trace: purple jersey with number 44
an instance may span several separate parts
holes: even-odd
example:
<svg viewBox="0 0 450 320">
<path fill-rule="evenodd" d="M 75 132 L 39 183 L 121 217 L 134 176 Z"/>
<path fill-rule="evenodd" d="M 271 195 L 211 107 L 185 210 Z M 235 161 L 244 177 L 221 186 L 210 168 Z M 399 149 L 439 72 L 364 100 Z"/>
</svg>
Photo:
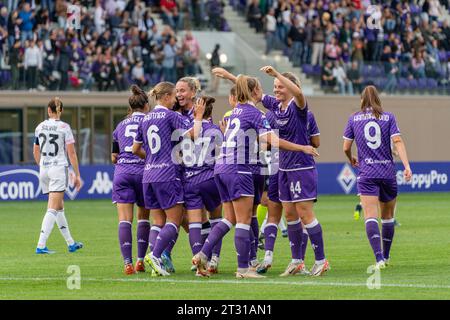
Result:
<svg viewBox="0 0 450 320">
<path fill-rule="evenodd" d="M 178 144 L 178 139 L 172 142 L 172 135 L 175 130 L 180 130 L 178 136 L 182 136 L 189 126 L 189 121 L 185 119 L 179 114 L 162 106 L 157 106 L 144 117 L 135 137 L 135 142 L 143 144 L 144 149 L 146 153 L 145 165 L 143 179 L 143 183 L 164 182 L 172 181 L 180 178 L 178 168 L 179 164 L 176 163 L 176 159 L 172 159 L 172 153 L 173 147 Z"/>
<path fill-rule="evenodd" d="M 305 108 L 300 109 L 293 98 L 289 103 L 288 106 L 285 110 L 281 110 L 281 102 L 272 96 L 264 95 L 262 101 L 263 106 L 271 111 L 275 114 L 280 138 L 287 140 L 287 141 L 301 145 L 310 145 L 310 138 L 308 130 L 308 105 L 306 104 Z M 280 150 L 280 171 L 289 171 L 303 169 L 311 169 L 315 167 L 315 162 L 312 156 L 301 152 L 286 151 Z"/>
<path fill-rule="evenodd" d="M 344 132 L 344 139 L 351 140 L 355 140 L 358 152 L 359 172 L 359 176 L 365 178 L 393 179 L 395 176 L 395 169 L 391 147 L 391 137 L 400 135 L 400 131 L 397 125 L 395 117 L 392 113 L 387 112 L 383 112 L 378 120 L 376 119 L 370 108 L 365 111 L 357 112 L 349 117 L 347 125 Z"/>
<path fill-rule="evenodd" d="M 145 115 L 144 113 L 134 112 L 131 116 L 121 121 L 117 126 L 113 133 L 113 141 L 119 143 L 119 153 L 116 166 L 115 167 L 115 175 L 122 174 L 142 175 L 144 167 L 145 161 L 137 156 L 132 154 L 132 149 L 133 141 L 136 136 L 139 127 Z"/>
</svg>

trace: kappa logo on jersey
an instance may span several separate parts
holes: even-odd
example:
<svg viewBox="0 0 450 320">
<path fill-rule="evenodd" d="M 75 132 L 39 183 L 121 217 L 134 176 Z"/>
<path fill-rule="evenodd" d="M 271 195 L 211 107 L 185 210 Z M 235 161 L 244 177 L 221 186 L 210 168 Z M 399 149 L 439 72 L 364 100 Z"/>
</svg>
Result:
<svg viewBox="0 0 450 320">
<path fill-rule="evenodd" d="M 16 170 L 11 170 L 0 172 L 0 200 L 22 200 L 29 199 L 29 200 L 37 198 L 41 194 L 41 189 L 39 181 L 39 172 L 35 170 L 31 169 L 14 169 Z"/>
<path fill-rule="evenodd" d="M 357 177 L 353 171 L 349 164 L 345 164 L 337 178 L 337 180 L 341 187 L 342 187 L 346 194 L 349 194 L 353 188 L 357 180 Z"/>
<path fill-rule="evenodd" d="M 93 181 L 92 185 L 88 191 L 88 194 L 95 194 L 93 193 L 102 194 L 107 194 L 111 193 L 113 187 L 113 183 L 110 178 L 108 172 L 97 171 L 96 176 L 96 177 Z"/>
<path fill-rule="evenodd" d="M 79 192 L 79 191 L 77 191 L 74 184 L 75 182 L 75 173 L 71 167 L 69 170 L 69 181 L 68 186 L 65 192 L 70 199 L 73 200 L 76 198 Z M 82 178 L 80 178 L 80 179 L 81 183 L 80 187 L 80 191 L 83 186 L 84 184 L 84 182 Z"/>
</svg>

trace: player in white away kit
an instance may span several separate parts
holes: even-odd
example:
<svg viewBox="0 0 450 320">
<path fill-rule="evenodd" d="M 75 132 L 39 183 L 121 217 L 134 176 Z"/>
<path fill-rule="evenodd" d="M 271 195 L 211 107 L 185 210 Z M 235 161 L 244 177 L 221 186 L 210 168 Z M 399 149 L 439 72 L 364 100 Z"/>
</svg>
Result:
<svg viewBox="0 0 450 320">
<path fill-rule="evenodd" d="M 57 97 L 51 100 L 48 105 L 48 113 L 49 119 L 44 121 L 38 125 L 35 131 L 35 142 L 33 152 L 34 158 L 36 162 L 40 167 L 40 183 L 44 194 L 48 194 L 48 207 L 42 223 L 41 231 L 36 251 L 37 254 L 50 254 L 55 252 L 48 249 L 46 243 L 56 221 L 61 232 L 67 243 L 69 252 L 73 252 L 84 247 L 82 243 L 74 241 L 70 233 L 67 221 L 64 212 L 64 193 L 68 185 L 68 157 L 75 173 L 75 186 L 78 191 L 81 185 L 80 174 L 78 165 L 78 161 L 74 145 L 75 141 L 70 126 L 66 123 L 60 120 L 63 107 L 62 101 Z"/>
</svg>

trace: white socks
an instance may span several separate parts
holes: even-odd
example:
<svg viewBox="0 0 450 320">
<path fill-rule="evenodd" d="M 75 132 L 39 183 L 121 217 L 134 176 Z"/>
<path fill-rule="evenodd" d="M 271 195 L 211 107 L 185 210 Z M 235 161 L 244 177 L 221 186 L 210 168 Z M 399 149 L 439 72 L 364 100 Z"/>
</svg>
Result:
<svg viewBox="0 0 450 320">
<path fill-rule="evenodd" d="M 273 260 L 273 252 L 269 250 L 268 249 L 265 253 L 264 262 L 268 264 L 272 264 Z"/>
<path fill-rule="evenodd" d="M 41 231 L 37 247 L 38 248 L 42 249 L 46 247 L 46 244 L 47 240 L 51 233 L 55 222 L 56 221 L 57 211 L 53 209 L 48 209 L 44 217 L 42 222 Z"/>
<path fill-rule="evenodd" d="M 61 233 L 65 240 L 67 244 L 68 245 L 72 245 L 75 243 L 72 237 L 71 236 L 66 218 L 64 213 L 64 209 L 57 211 L 56 220 L 56 222 Z"/>
</svg>

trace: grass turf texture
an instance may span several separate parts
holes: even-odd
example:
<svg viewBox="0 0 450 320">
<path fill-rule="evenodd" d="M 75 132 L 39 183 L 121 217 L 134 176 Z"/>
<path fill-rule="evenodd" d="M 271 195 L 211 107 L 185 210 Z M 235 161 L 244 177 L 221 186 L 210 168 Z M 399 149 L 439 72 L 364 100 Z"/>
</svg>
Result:
<svg viewBox="0 0 450 320">
<path fill-rule="evenodd" d="M 246 299 L 450 299 L 450 258 L 448 249 L 450 244 L 449 228 L 450 194 L 402 194 L 399 198 L 397 218 L 402 224 L 397 228 L 391 253 L 391 266 L 381 272 L 381 289 L 367 289 L 366 282 L 368 277 L 367 268 L 375 261 L 365 234 L 363 219 L 353 221 L 353 211 L 357 198 L 353 196 L 321 196 L 315 210 L 323 228 L 326 254 L 331 266 L 331 271 L 321 278 L 299 276 L 284 278 L 278 277 L 290 260 L 288 240 L 279 233 L 275 247 L 274 264 L 265 280 L 238 280 L 234 278 L 236 259 L 234 250 L 233 231 L 224 238 L 219 274 L 207 279 L 198 279 L 190 269 L 191 252 L 186 233 L 182 230 L 172 254 L 176 270 L 175 274 L 165 278 L 152 278 L 149 273 L 127 276 L 123 274 L 123 267 L 117 237 L 117 213 L 110 201 L 67 201 L 65 205 L 66 214 L 74 240 L 83 242 L 86 247 L 75 253 L 69 253 L 56 224 L 48 243 L 48 248 L 58 251 L 52 255 L 36 255 L 34 252 L 46 203 L 42 202 L 0 202 L 0 261 L 0 299 Z M 78 265 L 81 270 L 81 290 L 69 290 L 66 285 L 68 265 Z M 314 261 L 313 252 L 308 243 L 306 263 L 309 269 Z M 136 247 L 136 220 L 133 229 L 133 251 L 135 257 Z M 263 252 L 259 250 L 259 257 L 263 258 Z"/>
</svg>

